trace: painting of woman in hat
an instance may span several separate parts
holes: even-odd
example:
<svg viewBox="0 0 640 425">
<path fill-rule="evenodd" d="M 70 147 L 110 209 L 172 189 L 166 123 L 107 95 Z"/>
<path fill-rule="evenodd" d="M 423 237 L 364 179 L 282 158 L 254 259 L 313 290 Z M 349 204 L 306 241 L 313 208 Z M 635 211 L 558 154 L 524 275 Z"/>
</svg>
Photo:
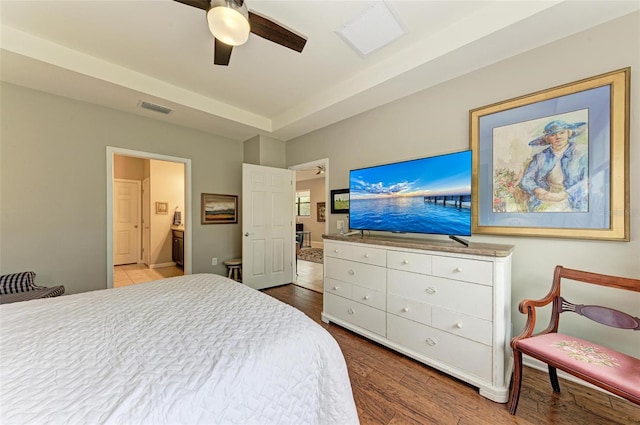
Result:
<svg viewBox="0 0 640 425">
<path fill-rule="evenodd" d="M 586 146 L 574 143 L 574 139 L 587 129 L 587 122 L 570 123 L 562 120 L 554 119 L 545 125 L 542 135 L 528 143 L 531 147 L 546 146 L 543 150 L 533 155 L 521 178 L 519 186 L 528 194 L 528 206 L 530 212 L 565 212 L 569 211 L 584 212 L 588 211 L 588 156 Z"/>
</svg>

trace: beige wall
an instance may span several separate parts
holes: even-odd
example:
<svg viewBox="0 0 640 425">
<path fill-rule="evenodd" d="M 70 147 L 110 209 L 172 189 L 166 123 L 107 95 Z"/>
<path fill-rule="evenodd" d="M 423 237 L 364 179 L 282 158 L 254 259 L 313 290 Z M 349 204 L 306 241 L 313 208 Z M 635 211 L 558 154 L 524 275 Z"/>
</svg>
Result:
<svg viewBox="0 0 640 425">
<path fill-rule="evenodd" d="M 286 143 L 283 141 L 262 135 L 258 135 L 244 142 L 244 162 L 250 164 L 278 168 L 285 168 L 286 154 Z"/>
<path fill-rule="evenodd" d="M 325 233 L 325 222 L 318 222 L 317 217 L 317 202 L 324 202 L 328 205 L 325 198 L 325 178 L 320 178 L 318 179 L 305 180 L 296 182 L 296 190 L 310 190 L 311 200 L 311 215 L 308 217 L 297 217 L 297 223 L 304 223 L 304 231 L 311 231 L 311 237 L 312 245 L 319 247 L 321 247 L 322 238 L 322 234 Z"/>
<path fill-rule="evenodd" d="M 241 166 L 243 158 L 243 147 L 241 143 L 186 128 L 8 84 L 2 83 L 0 127 L 0 236 L 0 273 L 34 270 L 39 284 L 65 284 L 68 294 L 106 288 L 106 177 L 106 147 L 110 146 L 191 159 L 193 209 L 189 212 L 193 225 L 193 272 L 227 273 L 221 261 L 241 255 L 241 224 L 200 225 L 200 192 L 241 195 Z M 210 266 L 213 255 L 219 258 L 219 266 Z"/>
<path fill-rule="evenodd" d="M 490 104 L 625 67 L 632 66 L 632 78 L 630 164 L 631 200 L 631 242 L 617 242 L 523 237 L 471 236 L 472 242 L 489 242 L 515 245 L 512 278 L 512 313 L 515 332 L 519 332 L 525 322 L 516 305 L 523 298 L 542 297 L 549 288 L 554 266 L 558 264 L 574 268 L 640 278 L 640 123 L 638 116 L 640 105 L 640 14 L 636 13 L 590 30 L 536 49 L 336 124 L 287 142 L 287 164 L 292 165 L 329 157 L 331 165 L 329 189 L 348 188 L 348 171 L 354 168 L 462 150 L 469 147 L 469 110 Z M 640 358 L 640 335 L 601 326 L 582 326 L 587 322 L 578 317 L 564 317 L 568 327 L 580 335 L 604 342 Z M 640 296 L 619 297 L 611 291 L 580 289 L 579 300 L 598 304 L 610 302 L 635 315 L 640 316 Z M 331 216 L 330 229 L 335 229 L 335 221 L 346 216 Z"/>
<path fill-rule="evenodd" d="M 114 154 L 113 171 L 114 178 L 141 181 L 144 179 L 145 167 L 145 160 L 141 158 L 136 158 Z"/>
</svg>

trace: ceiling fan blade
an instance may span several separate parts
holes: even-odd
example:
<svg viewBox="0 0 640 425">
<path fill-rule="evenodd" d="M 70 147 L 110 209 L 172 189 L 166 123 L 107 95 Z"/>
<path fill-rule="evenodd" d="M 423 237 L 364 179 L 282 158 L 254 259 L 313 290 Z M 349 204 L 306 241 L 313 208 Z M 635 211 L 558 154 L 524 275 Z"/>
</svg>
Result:
<svg viewBox="0 0 640 425">
<path fill-rule="evenodd" d="M 299 35 L 291 31 L 279 24 L 269 19 L 249 11 L 249 20 L 251 28 L 251 32 L 261 37 L 283 46 L 287 47 L 298 52 L 302 52 L 307 40 Z"/>
<path fill-rule="evenodd" d="M 174 1 L 187 5 L 201 9 L 206 11 L 208 10 L 210 6 L 210 2 L 207 0 L 174 0 Z"/>
<path fill-rule="evenodd" d="M 221 65 L 226 66 L 229 64 L 231 53 L 233 49 L 233 46 L 224 43 L 214 38 L 215 42 L 214 49 L 214 65 Z"/>
</svg>

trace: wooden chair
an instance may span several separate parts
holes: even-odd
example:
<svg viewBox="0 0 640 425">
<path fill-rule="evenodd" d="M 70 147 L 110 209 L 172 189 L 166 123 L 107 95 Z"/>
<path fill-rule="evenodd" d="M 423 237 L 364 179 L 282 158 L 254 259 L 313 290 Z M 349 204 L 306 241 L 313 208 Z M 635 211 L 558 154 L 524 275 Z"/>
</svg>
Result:
<svg viewBox="0 0 640 425">
<path fill-rule="evenodd" d="M 560 389 L 557 373 L 559 369 L 634 403 L 640 404 L 640 360 L 608 348 L 558 332 L 560 313 L 573 312 L 601 324 L 617 328 L 636 331 L 640 330 L 640 319 L 608 307 L 593 305 L 578 305 L 565 300 L 561 295 L 561 279 L 565 279 L 631 291 L 640 292 L 640 280 L 599 274 L 565 268 L 561 266 L 556 266 L 551 291 L 541 300 L 523 300 L 519 305 L 519 312 L 528 315 L 524 330 L 510 342 L 514 355 L 514 372 L 511 396 L 509 402 L 509 412 L 514 415 L 518 406 L 522 377 L 522 353 L 547 363 L 552 390 L 559 394 Z M 533 334 L 536 318 L 536 307 L 546 306 L 552 302 L 552 308 L 550 322 L 546 329 L 537 334 Z"/>
</svg>

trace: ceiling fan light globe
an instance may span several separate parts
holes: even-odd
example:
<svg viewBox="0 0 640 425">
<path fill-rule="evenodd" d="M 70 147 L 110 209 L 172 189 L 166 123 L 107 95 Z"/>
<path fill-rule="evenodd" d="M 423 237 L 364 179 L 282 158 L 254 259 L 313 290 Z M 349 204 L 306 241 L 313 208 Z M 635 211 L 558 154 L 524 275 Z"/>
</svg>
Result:
<svg viewBox="0 0 640 425">
<path fill-rule="evenodd" d="M 244 44 L 248 39 L 250 31 L 250 25 L 248 19 L 248 12 L 245 5 L 238 7 L 236 3 L 232 0 L 228 1 L 213 1 L 212 6 L 207 12 L 207 20 L 210 31 L 216 38 L 227 45 L 236 46 Z"/>
</svg>

